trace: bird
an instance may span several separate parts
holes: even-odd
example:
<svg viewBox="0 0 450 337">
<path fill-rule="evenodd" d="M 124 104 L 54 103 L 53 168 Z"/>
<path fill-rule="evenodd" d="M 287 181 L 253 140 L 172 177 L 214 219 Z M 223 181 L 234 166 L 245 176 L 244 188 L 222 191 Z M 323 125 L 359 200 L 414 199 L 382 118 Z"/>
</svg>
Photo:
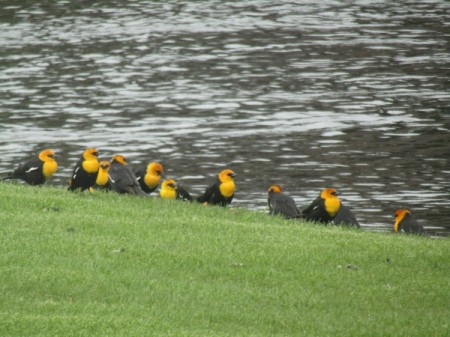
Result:
<svg viewBox="0 0 450 337">
<path fill-rule="evenodd" d="M 329 223 L 333 223 L 337 225 L 342 224 L 353 226 L 359 228 L 360 225 L 352 211 L 342 203 L 338 197 L 338 192 L 332 188 L 325 188 L 320 194 L 307 208 L 302 211 L 302 214 L 305 219 L 327 224 Z"/>
<path fill-rule="evenodd" d="M 192 201 L 192 197 L 186 189 L 176 183 L 176 181 L 172 179 L 168 179 L 168 180 L 163 181 L 162 186 L 160 192 L 160 197 L 164 199 L 174 199 Z"/>
<path fill-rule="evenodd" d="M 112 159 L 108 174 L 109 176 L 109 182 L 113 191 L 123 194 L 130 194 L 144 196 L 148 195 L 141 189 L 140 185 L 135 176 L 134 172 L 127 166 L 126 159 L 123 155 L 115 155 Z"/>
<path fill-rule="evenodd" d="M 395 211 L 396 220 L 394 224 L 394 232 L 396 233 L 400 232 L 418 234 L 422 234 L 422 235 L 426 233 L 424 229 L 417 221 L 412 215 L 410 211 L 406 209 L 399 209 Z"/>
<path fill-rule="evenodd" d="M 140 185 L 142 190 L 148 194 L 152 193 L 156 189 L 160 182 L 161 178 L 163 174 L 163 167 L 160 163 L 156 162 L 150 162 L 146 168 L 140 169 L 135 172 L 136 177 Z"/>
<path fill-rule="evenodd" d="M 77 162 L 73 171 L 68 190 L 73 191 L 80 189 L 81 192 L 94 186 L 96 182 L 97 176 L 99 170 L 98 153 L 97 149 L 93 148 L 88 148 L 83 152 L 82 156 L 78 162 Z"/>
<path fill-rule="evenodd" d="M 280 185 L 271 185 L 268 190 L 268 197 L 269 215 L 281 215 L 287 219 L 296 218 L 301 218 L 302 214 L 297 207 L 293 198 L 284 193 Z"/>
<path fill-rule="evenodd" d="M 230 169 L 225 169 L 220 172 L 216 177 L 215 181 L 209 186 L 207 188 L 203 194 L 196 198 L 197 201 L 204 204 L 219 205 L 224 207 L 230 204 L 233 199 L 235 190 L 235 186 L 234 177 L 237 175 Z"/>
<path fill-rule="evenodd" d="M 109 182 L 109 176 L 108 176 L 110 165 L 109 161 L 105 160 L 103 160 L 99 162 L 99 169 L 94 187 L 94 189 L 109 191 L 111 188 Z"/>
<path fill-rule="evenodd" d="M 41 185 L 45 183 L 49 177 L 50 177 L 57 171 L 58 165 L 54 158 L 55 154 L 53 150 L 47 149 L 42 151 L 35 157 L 18 166 L 11 174 L 3 178 L 2 180 L 18 179 L 22 180 L 31 185 Z"/>
</svg>

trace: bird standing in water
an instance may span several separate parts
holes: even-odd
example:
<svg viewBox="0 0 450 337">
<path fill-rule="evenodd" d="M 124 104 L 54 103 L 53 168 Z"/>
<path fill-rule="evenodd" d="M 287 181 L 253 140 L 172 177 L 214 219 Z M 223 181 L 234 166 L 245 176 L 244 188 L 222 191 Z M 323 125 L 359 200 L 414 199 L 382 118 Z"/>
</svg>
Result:
<svg viewBox="0 0 450 337">
<path fill-rule="evenodd" d="M 219 173 L 215 180 L 205 191 L 202 195 L 196 198 L 197 202 L 204 203 L 214 205 L 219 205 L 224 207 L 230 204 L 233 199 L 235 190 L 235 184 L 234 180 L 235 174 L 231 169 L 225 169 Z"/>
<path fill-rule="evenodd" d="M 18 179 L 22 180 L 31 185 L 41 185 L 45 183 L 49 177 L 50 177 L 57 171 L 58 165 L 54 158 L 55 154 L 52 150 L 46 149 L 42 151 L 35 157 L 18 166 L 11 174 L 1 180 Z"/>
</svg>

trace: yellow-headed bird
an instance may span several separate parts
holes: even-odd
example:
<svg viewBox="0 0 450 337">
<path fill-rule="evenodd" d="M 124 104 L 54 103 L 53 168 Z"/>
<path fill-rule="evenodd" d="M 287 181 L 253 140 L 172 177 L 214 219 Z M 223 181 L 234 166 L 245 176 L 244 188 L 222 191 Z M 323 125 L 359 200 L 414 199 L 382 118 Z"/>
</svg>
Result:
<svg viewBox="0 0 450 337">
<path fill-rule="evenodd" d="M 140 185 L 142 190 L 146 193 L 150 194 L 156 189 L 160 182 L 161 178 L 163 175 L 163 167 L 160 163 L 156 162 L 150 162 L 145 169 L 140 169 L 135 172 L 136 177 Z"/>
<path fill-rule="evenodd" d="M 110 190 L 109 177 L 109 171 L 110 165 L 109 161 L 105 160 L 99 162 L 99 169 L 94 187 L 96 189 L 102 190 L 106 190 L 106 191 Z"/>
<path fill-rule="evenodd" d="M 336 190 L 331 188 L 326 188 L 321 193 L 317 199 L 316 199 L 302 212 L 305 219 L 306 219 L 323 223 L 333 223 L 337 225 L 342 224 L 354 226 L 359 229 L 360 225 L 352 211 L 348 207 L 344 206 L 337 196 L 338 194 Z"/>
<path fill-rule="evenodd" d="M 2 180 L 17 179 L 22 180 L 31 185 L 41 185 L 45 183 L 47 179 L 55 173 L 58 167 L 56 160 L 54 158 L 55 154 L 51 149 L 47 149 L 42 151 L 35 157 L 20 165 L 9 175 Z"/>
<path fill-rule="evenodd" d="M 124 194 L 124 193 L 145 196 L 147 195 L 141 188 L 137 180 L 135 175 L 131 169 L 127 166 L 126 159 L 123 155 L 116 155 L 111 159 L 111 164 L 109 170 L 109 182 L 112 190 Z"/>
<path fill-rule="evenodd" d="M 160 197 L 164 199 L 172 199 L 185 200 L 192 201 L 192 197 L 184 187 L 180 186 L 172 179 L 168 179 L 163 182 L 162 185 L 160 192 Z"/>
<path fill-rule="evenodd" d="M 225 206 L 231 203 L 234 196 L 235 188 L 235 184 L 234 180 L 235 174 L 231 169 L 225 169 L 219 173 L 215 180 L 206 190 L 202 195 L 196 198 L 197 201 L 201 203 L 208 203 L 206 204 Z"/>
<path fill-rule="evenodd" d="M 400 209 L 395 212 L 396 220 L 394 224 L 394 232 L 400 232 L 418 234 L 424 234 L 426 233 L 424 229 L 411 214 L 410 210 L 404 209 Z"/>
<path fill-rule="evenodd" d="M 81 192 L 91 187 L 93 187 L 96 181 L 99 168 L 98 155 L 98 151 L 94 148 L 89 148 L 84 151 L 82 156 L 75 166 L 73 171 L 68 190 L 73 191 L 80 189 Z"/>
<path fill-rule="evenodd" d="M 287 219 L 294 218 L 300 218 L 302 217 L 301 213 L 297 207 L 294 200 L 289 196 L 284 193 L 280 185 L 270 185 L 268 192 L 268 197 L 269 215 L 281 215 Z"/>
</svg>

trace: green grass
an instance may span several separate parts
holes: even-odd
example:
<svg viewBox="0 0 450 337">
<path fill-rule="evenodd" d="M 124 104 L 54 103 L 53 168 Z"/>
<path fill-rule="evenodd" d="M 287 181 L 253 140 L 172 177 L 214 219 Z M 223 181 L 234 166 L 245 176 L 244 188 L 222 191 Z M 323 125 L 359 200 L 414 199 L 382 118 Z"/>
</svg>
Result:
<svg viewBox="0 0 450 337">
<path fill-rule="evenodd" d="M 78 194 L 51 187 L 36 188 L 2 183 L 0 191 L 0 336 L 295 336 L 449 336 L 450 273 L 449 240 L 444 239 L 377 233 L 284 220 L 244 209 L 225 209 L 157 199 L 117 195 L 112 193 Z"/>
</svg>

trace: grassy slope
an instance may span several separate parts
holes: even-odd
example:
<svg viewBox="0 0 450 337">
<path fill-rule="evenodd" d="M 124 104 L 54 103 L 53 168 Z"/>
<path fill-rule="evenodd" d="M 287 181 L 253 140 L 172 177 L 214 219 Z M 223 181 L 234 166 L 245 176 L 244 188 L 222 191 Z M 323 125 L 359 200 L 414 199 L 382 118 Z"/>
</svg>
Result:
<svg viewBox="0 0 450 337">
<path fill-rule="evenodd" d="M 450 261 L 448 240 L 368 232 L 289 221 L 246 210 L 225 209 L 145 198 L 98 193 L 94 194 L 74 194 L 50 187 L 37 188 L 0 184 L 0 336 L 344 336 L 443 336 L 448 334 Z"/>
</svg>

